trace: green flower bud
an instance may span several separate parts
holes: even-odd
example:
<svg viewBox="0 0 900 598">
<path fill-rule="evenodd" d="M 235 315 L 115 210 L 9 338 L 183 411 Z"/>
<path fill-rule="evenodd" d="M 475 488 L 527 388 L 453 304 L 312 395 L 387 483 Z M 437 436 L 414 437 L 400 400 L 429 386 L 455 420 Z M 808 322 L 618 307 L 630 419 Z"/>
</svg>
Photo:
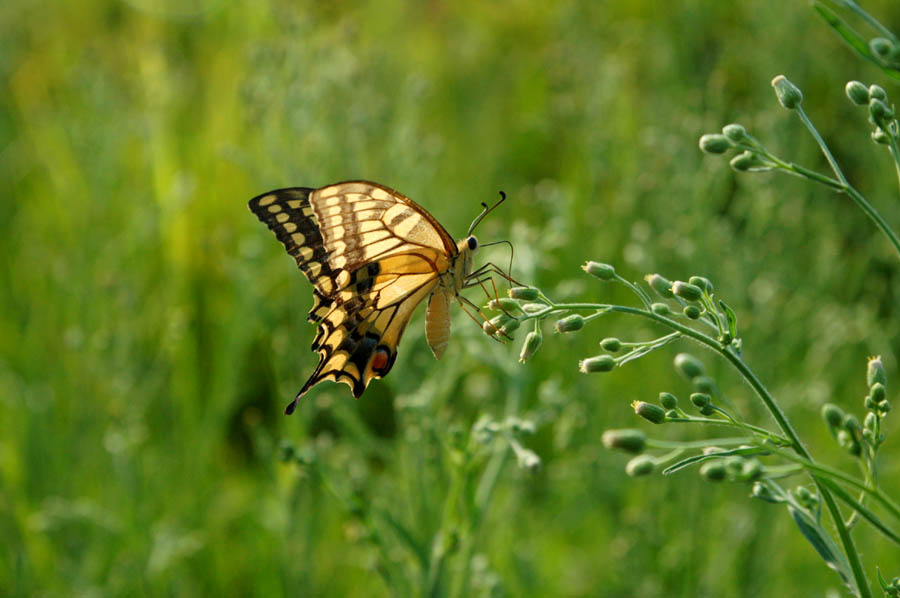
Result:
<svg viewBox="0 0 900 598">
<path fill-rule="evenodd" d="M 703 393 L 692 393 L 690 396 L 691 403 L 698 408 L 703 408 L 711 405 L 711 398 L 709 394 Z"/>
<path fill-rule="evenodd" d="M 795 109 L 801 104 L 803 97 L 801 91 L 783 75 L 779 75 L 774 78 L 771 83 L 775 91 L 779 103 L 785 108 L 791 110 Z"/>
<path fill-rule="evenodd" d="M 678 353 L 674 360 L 674 367 L 679 373 L 689 380 L 705 374 L 705 370 L 702 362 L 692 355 L 685 353 Z"/>
<path fill-rule="evenodd" d="M 605 448 L 610 449 L 616 449 L 635 454 L 641 453 L 645 449 L 647 437 L 641 430 L 633 429 L 620 429 L 618 430 L 607 430 L 602 434 L 601 441 Z"/>
<path fill-rule="evenodd" d="M 730 124 L 723 127 L 722 133 L 728 140 L 734 143 L 740 143 L 746 138 L 746 130 L 741 124 Z"/>
<path fill-rule="evenodd" d="M 709 461 L 705 463 L 700 467 L 699 472 L 702 477 L 708 481 L 713 482 L 718 482 L 723 480 L 726 478 L 727 472 L 725 465 L 719 460 Z"/>
<path fill-rule="evenodd" d="M 870 99 L 869 92 L 865 85 L 858 81 L 853 80 L 847 83 L 845 90 L 847 96 L 854 104 L 862 106 L 863 105 L 867 105 Z"/>
<path fill-rule="evenodd" d="M 731 147 L 731 143 L 726 136 L 719 134 L 704 134 L 699 141 L 699 147 L 703 152 L 713 154 L 721 154 L 725 152 Z"/>
<path fill-rule="evenodd" d="M 630 477 L 638 477 L 648 475 L 653 472 L 656 465 L 655 460 L 648 455 L 640 455 L 633 458 L 627 463 L 625 468 L 626 474 Z"/>
<path fill-rule="evenodd" d="M 873 54 L 874 54 L 884 61 L 892 52 L 894 46 L 890 40 L 882 37 L 877 37 L 870 40 L 869 47 Z"/>
<path fill-rule="evenodd" d="M 886 390 L 884 384 L 881 382 L 876 382 L 871 385 L 869 396 L 876 405 L 882 402 L 886 399 Z"/>
<path fill-rule="evenodd" d="M 821 408 L 822 417 L 830 428 L 836 428 L 841 426 L 844 418 L 844 412 L 836 405 L 828 403 Z"/>
<path fill-rule="evenodd" d="M 600 346 L 605 350 L 609 352 L 614 353 L 618 351 L 622 348 L 622 343 L 619 339 L 612 337 L 603 339 L 600 343 Z"/>
<path fill-rule="evenodd" d="M 873 122 L 880 126 L 886 121 L 893 119 L 893 114 L 884 102 L 878 99 L 871 99 L 869 105 L 869 112 Z"/>
<path fill-rule="evenodd" d="M 488 303 L 488 309 L 495 311 L 503 311 L 511 313 L 514 313 L 521 310 L 520 304 L 513 299 L 506 297 L 491 299 Z"/>
<path fill-rule="evenodd" d="M 783 502 L 777 498 L 765 484 L 761 482 L 755 482 L 752 488 L 751 497 L 763 500 L 767 502 L 774 503 Z"/>
<path fill-rule="evenodd" d="M 710 404 L 700 408 L 699 411 L 702 415 L 706 416 L 710 416 L 714 414 L 716 412 L 715 411 L 714 407 Z"/>
<path fill-rule="evenodd" d="M 799 486 L 794 489 L 793 493 L 799 503 L 808 509 L 812 509 L 816 507 L 818 503 L 818 496 L 814 494 L 805 487 Z"/>
<path fill-rule="evenodd" d="M 653 290 L 663 298 L 673 298 L 674 296 L 671 290 L 672 283 L 658 274 L 650 274 L 645 277 L 645 279 Z"/>
<path fill-rule="evenodd" d="M 581 372 L 586 374 L 588 373 L 607 372 L 612 370 L 616 365 L 616 361 L 611 355 L 601 355 L 585 359 L 579 362 L 579 368 Z"/>
<path fill-rule="evenodd" d="M 842 423 L 842 427 L 849 432 L 856 435 L 861 431 L 861 427 L 857 417 L 852 414 L 847 414 L 844 418 Z"/>
<path fill-rule="evenodd" d="M 732 158 L 729 163 L 733 170 L 740 172 L 745 172 L 755 167 L 761 165 L 756 155 L 752 152 L 748 150 L 737 155 Z"/>
<path fill-rule="evenodd" d="M 887 101 L 887 94 L 885 90 L 881 87 L 873 83 L 867 90 L 870 100 L 874 98 L 885 102 Z"/>
<path fill-rule="evenodd" d="M 669 306 L 664 303 L 657 302 L 651 305 L 651 311 L 657 315 L 666 316 L 671 314 L 671 310 L 670 310 Z"/>
<path fill-rule="evenodd" d="M 886 373 L 880 356 L 876 356 L 869 359 L 867 365 L 867 384 L 871 389 L 877 382 L 886 387 Z"/>
<path fill-rule="evenodd" d="M 614 267 L 608 264 L 591 261 L 587 261 L 582 267 L 583 270 L 592 276 L 605 281 L 613 279 L 616 275 Z"/>
<path fill-rule="evenodd" d="M 890 142 L 890 138 L 881 127 L 877 127 L 871 132 L 871 137 L 874 142 L 883 145 L 888 145 Z"/>
<path fill-rule="evenodd" d="M 482 324 L 483 331 L 490 336 L 494 336 L 500 333 L 502 327 L 513 320 L 505 314 L 500 314 Z"/>
<path fill-rule="evenodd" d="M 837 437 L 838 444 L 845 449 L 851 454 L 858 457 L 861 453 L 861 448 L 854 435 L 843 429 L 838 432 Z"/>
<path fill-rule="evenodd" d="M 535 453 L 528 449 L 522 449 L 517 455 L 518 466 L 531 472 L 534 472 L 539 470 L 542 464 L 540 457 Z"/>
<path fill-rule="evenodd" d="M 714 289 L 713 284 L 707 278 L 700 276 L 691 276 L 688 282 L 700 288 L 709 294 L 713 293 Z"/>
<path fill-rule="evenodd" d="M 671 290 L 673 294 L 688 301 L 698 301 L 702 296 L 703 292 L 701 288 L 693 284 L 681 281 L 677 281 L 673 283 Z"/>
<path fill-rule="evenodd" d="M 874 431 L 878 420 L 878 416 L 875 413 L 869 412 L 866 416 L 864 420 L 863 425 L 865 431 Z"/>
<path fill-rule="evenodd" d="M 877 410 L 878 404 L 873 400 L 871 396 L 866 396 L 864 402 L 864 407 L 868 410 L 873 411 Z"/>
<path fill-rule="evenodd" d="M 692 384 L 695 390 L 695 391 L 712 395 L 716 393 L 717 389 L 716 382 L 711 378 L 707 376 L 698 376 L 692 379 Z"/>
<path fill-rule="evenodd" d="M 500 332 L 507 336 L 509 335 L 520 327 L 521 323 L 520 321 L 514 318 L 509 318 L 500 328 Z"/>
<path fill-rule="evenodd" d="M 527 301 L 532 301 L 537 299 L 539 295 L 538 289 L 531 287 L 513 287 L 508 290 L 508 296 L 513 299 L 519 299 Z"/>
<path fill-rule="evenodd" d="M 581 330 L 585 324 L 584 318 L 578 314 L 572 314 L 557 321 L 555 325 L 555 328 L 558 333 L 566 333 Z"/>
<path fill-rule="evenodd" d="M 669 419 L 676 419 L 681 417 L 681 413 L 680 415 L 677 410 L 673 409 L 666 411 L 666 418 Z"/>
<path fill-rule="evenodd" d="M 886 400 L 885 401 L 879 404 L 878 407 L 879 412 L 883 415 L 885 415 L 891 410 L 891 406 L 889 402 Z"/>
<path fill-rule="evenodd" d="M 519 359 L 519 363 L 524 363 L 532 357 L 539 349 L 542 343 L 542 334 L 539 329 L 528 333 L 522 346 Z"/>
<path fill-rule="evenodd" d="M 760 461 L 756 459 L 749 459 L 745 460 L 739 477 L 744 480 L 753 481 L 759 479 L 762 475 L 764 470 Z"/>
<path fill-rule="evenodd" d="M 698 306 L 694 305 L 688 305 L 684 307 L 683 312 L 685 316 L 692 320 L 696 320 L 700 317 L 702 312 Z"/>
<path fill-rule="evenodd" d="M 659 395 L 659 401 L 662 406 L 663 407 L 668 410 L 672 410 L 677 408 L 678 402 L 677 397 L 671 393 L 667 392 L 661 392 Z"/>
<path fill-rule="evenodd" d="M 665 410 L 658 405 L 641 401 L 634 401 L 631 405 L 637 415 L 655 424 L 662 424 L 665 420 Z"/>
<path fill-rule="evenodd" d="M 547 307 L 546 305 L 538 303 L 527 303 L 522 306 L 522 310 L 527 314 L 532 314 L 540 312 L 546 309 Z"/>
</svg>

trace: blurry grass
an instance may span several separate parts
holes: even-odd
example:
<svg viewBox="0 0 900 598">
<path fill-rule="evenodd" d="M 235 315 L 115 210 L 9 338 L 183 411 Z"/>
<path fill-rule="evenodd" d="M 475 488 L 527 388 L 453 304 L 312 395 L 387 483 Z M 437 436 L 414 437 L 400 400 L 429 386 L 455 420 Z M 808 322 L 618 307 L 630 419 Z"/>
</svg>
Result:
<svg viewBox="0 0 900 598">
<path fill-rule="evenodd" d="M 735 118 L 811 166 L 822 162 L 814 146 L 774 101 L 767 81 L 783 72 L 803 87 L 809 109 L 852 179 L 891 223 L 900 222 L 893 185 L 867 176 L 891 170 L 841 91 L 847 79 L 878 80 L 877 68 L 858 62 L 803 3 L 634 2 L 342 4 L 240 3 L 64 2 L 51 6 L 13 0 L 0 7 L 0 538 L 0 594 L 347 595 L 388 594 L 373 572 L 379 557 L 323 487 L 277 461 L 279 441 L 314 442 L 367 500 L 390 509 L 429 540 L 445 489 L 443 445 L 451 428 L 467 429 L 482 411 L 502 416 L 511 387 L 520 388 L 522 412 L 552 408 L 556 414 L 529 443 L 546 462 L 537 477 L 509 468 L 500 482 L 477 547 L 510 595 L 711 596 L 802 595 L 835 583 L 790 524 L 734 486 L 711 487 L 695 479 L 625 481 L 618 457 L 599 450 L 600 430 L 634 423 L 627 402 L 678 385 L 665 350 L 600 380 L 575 375 L 575 357 L 596 353 L 588 338 L 551 337 L 528 367 L 511 367 L 517 348 L 498 346 L 460 318 L 446 359 L 434 363 L 414 320 L 392 375 L 355 403 L 343 386 L 323 386 L 289 419 L 279 413 L 312 368 L 309 287 L 280 248 L 246 210 L 246 199 L 268 188 L 366 177 L 393 186 L 424 204 L 456 236 L 501 187 L 512 200 L 480 230 L 481 239 L 510 238 L 518 246 L 515 275 L 574 300 L 611 292 L 586 282 L 577 267 L 586 257 L 607 261 L 636 279 L 647 271 L 708 275 L 741 316 L 746 356 L 790 410 L 802 433 L 818 451 L 835 450 L 816 413 L 826 399 L 847 406 L 858 403 L 863 355 L 884 353 L 889 372 L 896 372 L 897 267 L 885 242 L 847 201 L 800 182 L 732 176 L 719 160 L 701 157 L 697 136 Z M 891 563 L 889 549 L 862 526 L 855 534 L 870 562 Z M 896 30 L 898 7 L 884 0 L 866 6 Z M 745 391 L 721 365 L 720 379 L 739 402 Z M 884 480 L 898 480 L 897 460 L 885 463 Z"/>
</svg>

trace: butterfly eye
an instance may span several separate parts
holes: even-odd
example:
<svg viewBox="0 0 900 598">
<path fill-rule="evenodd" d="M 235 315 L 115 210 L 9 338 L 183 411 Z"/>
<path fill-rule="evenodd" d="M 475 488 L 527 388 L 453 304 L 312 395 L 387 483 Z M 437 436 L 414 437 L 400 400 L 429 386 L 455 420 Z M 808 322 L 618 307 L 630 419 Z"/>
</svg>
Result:
<svg viewBox="0 0 900 598">
<path fill-rule="evenodd" d="M 478 245 L 478 243 L 477 239 L 473 236 L 469 236 L 467 240 L 467 243 L 469 250 L 473 251 L 477 249 Z"/>
</svg>

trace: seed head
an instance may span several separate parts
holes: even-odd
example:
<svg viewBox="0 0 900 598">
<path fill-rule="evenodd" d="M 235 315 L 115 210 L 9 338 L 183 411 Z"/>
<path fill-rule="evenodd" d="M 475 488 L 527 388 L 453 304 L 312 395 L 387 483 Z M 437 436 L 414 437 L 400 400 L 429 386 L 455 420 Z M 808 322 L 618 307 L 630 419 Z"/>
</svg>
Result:
<svg viewBox="0 0 900 598">
<path fill-rule="evenodd" d="M 513 299 L 519 299 L 527 301 L 534 301 L 539 297 L 538 289 L 531 287 L 513 287 L 508 290 L 508 296 Z"/>
<path fill-rule="evenodd" d="M 579 362 L 579 370 L 584 373 L 610 372 L 616 365 L 616 359 L 609 355 L 601 355 L 585 359 Z"/>
<path fill-rule="evenodd" d="M 665 420 L 665 409 L 664 409 L 658 405 L 641 401 L 634 401 L 631 405 L 637 415 L 655 424 L 662 424 Z"/>
<path fill-rule="evenodd" d="M 879 383 L 886 387 L 886 373 L 880 356 L 870 357 L 867 364 L 867 385 L 871 388 L 877 383 Z"/>
<path fill-rule="evenodd" d="M 555 325 L 556 331 L 559 333 L 566 333 L 581 330 L 585 324 L 584 318 L 578 314 L 572 314 L 557 321 Z"/>
<path fill-rule="evenodd" d="M 599 279 L 606 281 L 613 279 L 615 276 L 615 268 L 608 264 L 591 261 L 587 261 L 582 267 L 583 270 L 589 274 Z"/>
<path fill-rule="evenodd" d="M 671 290 L 674 295 L 691 302 L 699 300 L 702 296 L 703 290 L 696 285 L 687 282 L 677 281 L 672 284 Z"/>
<path fill-rule="evenodd" d="M 542 334 L 539 329 L 528 333 L 522 346 L 519 359 L 520 363 L 524 363 L 533 357 L 542 344 Z"/>
</svg>

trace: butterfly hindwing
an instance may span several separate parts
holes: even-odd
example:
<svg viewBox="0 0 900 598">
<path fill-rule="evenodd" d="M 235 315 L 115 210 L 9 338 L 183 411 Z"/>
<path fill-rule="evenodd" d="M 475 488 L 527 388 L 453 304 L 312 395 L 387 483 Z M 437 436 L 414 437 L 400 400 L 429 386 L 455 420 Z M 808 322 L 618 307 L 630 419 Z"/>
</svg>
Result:
<svg viewBox="0 0 900 598">
<path fill-rule="evenodd" d="M 398 343 L 415 308 L 434 288 L 440 275 L 448 269 L 457 252 L 455 244 L 440 224 L 415 202 L 396 192 L 375 183 L 356 181 L 332 185 L 318 189 L 296 188 L 278 190 L 253 198 L 249 207 L 276 235 L 314 286 L 314 304 L 307 318 L 319 326 L 311 349 L 319 353 L 319 364 L 297 397 L 322 380 L 331 380 L 348 383 L 356 397 L 360 396 L 372 378 L 385 376 L 394 364 Z M 292 412 L 296 397 L 286 412 Z"/>
</svg>

